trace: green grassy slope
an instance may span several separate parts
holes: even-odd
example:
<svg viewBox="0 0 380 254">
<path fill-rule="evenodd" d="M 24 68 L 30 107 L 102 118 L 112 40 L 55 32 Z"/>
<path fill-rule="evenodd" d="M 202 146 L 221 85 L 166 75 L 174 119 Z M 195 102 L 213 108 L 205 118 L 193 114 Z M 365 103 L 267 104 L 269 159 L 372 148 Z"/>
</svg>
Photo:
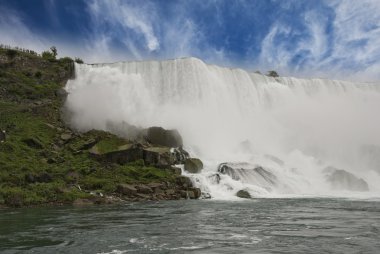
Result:
<svg viewBox="0 0 380 254">
<path fill-rule="evenodd" d="M 146 183 L 158 181 L 173 181 L 175 177 L 167 172 L 153 167 L 145 167 L 143 161 L 139 161 L 125 165 L 121 165 L 98 161 L 88 153 L 89 144 L 100 140 L 99 147 L 106 150 L 127 141 L 105 132 L 93 131 L 84 134 L 80 134 L 67 128 L 61 118 L 61 109 L 65 100 L 60 94 L 62 88 L 73 73 L 73 62 L 69 59 L 47 60 L 35 55 L 22 52 L 17 52 L 15 56 L 10 56 L 8 49 L 0 49 L 0 130 L 6 130 L 6 141 L 0 143 L 0 205 L 15 206 L 35 205 L 49 203 L 69 203 L 79 198 L 90 198 L 90 190 L 107 194 L 114 193 L 117 183 Z"/>
</svg>

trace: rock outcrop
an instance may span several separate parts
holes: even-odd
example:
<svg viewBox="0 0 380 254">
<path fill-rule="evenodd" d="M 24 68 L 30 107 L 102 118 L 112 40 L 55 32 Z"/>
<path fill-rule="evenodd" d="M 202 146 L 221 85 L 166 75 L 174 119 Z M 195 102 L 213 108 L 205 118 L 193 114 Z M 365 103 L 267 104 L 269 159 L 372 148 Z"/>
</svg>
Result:
<svg viewBox="0 0 380 254">
<path fill-rule="evenodd" d="M 239 190 L 236 194 L 237 197 L 242 198 L 248 199 L 252 197 L 251 196 L 249 192 L 245 190 Z"/>
<path fill-rule="evenodd" d="M 263 181 L 273 185 L 277 183 L 277 177 L 269 171 L 260 166 L 251 165 L 247 163 L 221 163 L 218 168 L 218 172 L 228 175 L 233 179 L 236 180 L 245 180 L 241 178 L 247 177 L 251 177 L 255 178 L 259 181 L 263 182 Z"/>
<path fill-rule="evenodd" d="M 184 169 L 190 173 L 199 173 L 203 168 L 203 164 L 201 160 L 197 158 L 189 158 L 185 160 L 184 165 Z"/>
<path fill-rule="evenodd" d="M 339 190 L 360 191 L 369 191 L 369 187 L 367 183 L 367 182 L 360 178 L 359 178 L 352 174 L 342 169 L 338 169 L 333 167 L 328 167 L 324 169 L 324 173 L 326 173 L 326 178 L 327 180 L 330 184 L 332 189 Z"/>
<path fill-rule="evenodd" d="M 164 128 L 160 127 L 151 127 L 147 129 L 146 134 L 146 140 L 151 143 L 157 145 L 171 147 L 182 147 L 183 145 L 183 141 L 181 136 L 177 130 L 165 130 Z"/>
<path fill-rule="evenodd" d="M 199 188 L 195 188 L 189 178 L 185 176 L 179 176 L 176 178 L 175 185 L 168 182 L 153 183 L 145 184 L 119 184 L 116 189 L 116 193 L 120 195 L 119 197 L 123 200 L 129 200 L 133 201 L 144 200 L 161 200 L 184 199 L 197 199 L 201 197 L 201 191 Z"/>
</svg>

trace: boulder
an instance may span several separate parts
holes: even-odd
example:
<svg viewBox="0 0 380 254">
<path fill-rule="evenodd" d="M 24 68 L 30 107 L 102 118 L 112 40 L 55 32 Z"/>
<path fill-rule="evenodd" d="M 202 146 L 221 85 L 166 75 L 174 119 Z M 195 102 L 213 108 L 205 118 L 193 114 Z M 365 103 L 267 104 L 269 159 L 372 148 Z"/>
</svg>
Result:
<svg viewBox="0 0 380 254">
<path fill-rule="evenodd" d="M 116 188 L 116 192 L 123 195 L 135 195 L 137 192 L 137 188 L 136 190 L 135 186 L 127 184 L 118 184 Z"/>
<path fill-rule="evenodd" d="M 174 155 L 175 159 L 175 164 L 184 164 L 186 159 L 189 158 L 189 153 L 186 151 L 181 147 L 177 148 L 172 149 L 172 154 Z"/>
<path fill-rule="evenodd" d="M 176 181 L 177 184 L 184 188 L 189 188 L 193 187 L 193 184 L 190 178 L 185 176 L 180 175 L 182 176 L 177 176 Z"/>
<path fill-rule="evenodd" d="M 32 137 L 33 138 L 27 138 L 22 140 L 26 145 L 32 148 L 37 149 L 42 149 L 43 147 L 42 143 L 37 139 Z"/>
<path fill-rule="evenodd" d="M 147 141 L 153 144 L 170 147 L 181 147 L 183 144 L 182 138 L 178 131 L 176 130 L 166 130 L 161 127 L 151 127 L 147 129 L 146 133 L 146 137 L 145 137 Z"/>
<path fill-rule="evenodd" d="M 327 180 L 331 185 L 332 189 L 340 190 L 359 191 L 369 191 L 369 187 L 367 183 L 367 182 L 360 178 L 359 178 L 352 174 L 342 169 L 338 169 L 333 167 L 328 167 L 324 169 L 324 173 L 326 174 L 326 178 Z"/>
<path fill-rule="evenodd" d="M 244 198 L 248 199 L 252 197 L 251 196 L 249 192 L 245 190 L 239 190 L 236 194 L 236 196 L 240 198 Z"/>
<path fill-rule="evenodd" d="M 184 167 L 185 170 L 191 173 L 199 173 L 203 168 L 203 164 L 201 160 L 197 158 L 189 158 L 185 160 Z"/>
<path fill-rule="evenodd" d="M 60 88 L 55 91 L 55 95 L 61 99 L 66 99 L 67 95 L 68 95 L 67 91 L 63 88 Z"/>
<path fill-rule="evenodd" d="M 190 188 L 189 191 L 193 192 L 194 199 L 196 199 L 200 198 L 202 193 L 200 189 L 201 188 Z"/>
</svg>

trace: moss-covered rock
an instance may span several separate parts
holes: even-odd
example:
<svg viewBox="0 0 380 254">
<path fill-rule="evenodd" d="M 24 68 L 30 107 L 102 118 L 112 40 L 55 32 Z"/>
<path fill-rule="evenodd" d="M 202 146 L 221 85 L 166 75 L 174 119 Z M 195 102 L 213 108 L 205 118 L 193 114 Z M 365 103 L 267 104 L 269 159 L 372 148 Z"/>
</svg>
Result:
<svg viewBox="0 0 380 254">
<path fill-rule="evenodd" d="M 36 55 L 18 51 L 13 57 L 8 57 L 5 50 L 0 48 L 0 131 L 6 131 L 6 138 L 0 142 L 0 206 L 4 205 L 16 207 L 43 204 L 72 203 L 76 200 L 90 200 L 94 203 L 106 203 L 113 198 L 119 200 L 114 196 L 120 184 L 145 185 L 155 191 L 147 196 L 150 200 L 165 199 L 176 199 L 180 198 L 179 192 L 183 186 L 177 183 L 178 170 L 170 170 L 156 166 L 167 159 L 160 156 L 164 153 L 160 152 L 159 163 L 144 163 L 143 150 L 149 147 L 142 147 L 124 138 L 119 137 L 104 131 L 93 130 L 85 133 L 79 133 L 69 128 L 65 123 L 61 114 L 65 96 L 62 89 L 73 73 L 72 61 L 66 60 L 47 61 Z M 155 193 L 156 188 L 150 187 L 151 183 L 168 183 L 173 193 L 166 194 L 166 189 L 160 188 L 162 193 Z M 127 200 L 141 200 L 141 198 L 134 197 Z M 170 149 L 162 148 L 166 153 Z M 152 152 L 158 152 L 153 149 L 147 149 Z M 103 196 L 95 194 L 101 192 Z"/>
<path fill-rule="evenodd" d="M 185 160 L 184 165 L 184 169 L 187 171 L 191 173 L 199 173 L 203 168 L 203 164 L 201 160 L 197 158 L 189 158 Z"/>
<path fill-rule="evenodd" d="M 249 192 L 245 190 L 239 190 L 236 194 L 237 197 L 242 198 L 248 199 L 252 197 L 251 196 Z"/>
<path fill-rule="evenodd" d="M 147 129 L 146 133 L 146 140 L 151 143 L 154 144 L 162 146 L 171 147 L 182 147 L 183 145 L 182 137 L 181 136 L 177 130 L 165 130 L 164 128 L 160 127 L 151 127 Z"/>
</svg>

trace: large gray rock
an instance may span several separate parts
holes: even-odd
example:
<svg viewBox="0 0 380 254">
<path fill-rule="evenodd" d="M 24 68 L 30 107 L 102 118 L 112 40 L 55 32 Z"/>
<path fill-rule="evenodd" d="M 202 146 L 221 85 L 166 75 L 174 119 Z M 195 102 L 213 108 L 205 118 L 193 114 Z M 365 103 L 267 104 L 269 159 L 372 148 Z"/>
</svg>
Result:
<svg viewBox="0 0 380 254">
<path fill-rule="evenodd" d="M 191 173 L 199 173 L 203 168 L 203 164 L 201 160 L 197 158 L 189 158 L 185 160 L 184 165 L 184 169 L 187 171 Z"/>
<path fill-rule="evenodd" d="M 332 189 L 340 190 L 359 191 L 368 191 L 369 189 L 367 182 L 344 170 L 335 168 L 333 167 L 328 167 L 324 169 L 324 173 L 326 174 L 326 178 L 327 180 L 331 185 Z"/>
<path fill-rule="evenodd" d="M 272 185 L 275 185 L 277 181 L 277 177 L 274 174 L 260 166 L 257 166 L 246 163 L 221 163 L 218 168 L 218 172 L 223 173 L 221 174 L 229 175 L 232 179 L 237 180 L 243 180 L 246 178 L 253 178 L 257 180 L 257 182 L 265 184 L 264 183 L 266 182 Z"/>
<path fill-rule="evenodd" d="M 193 184 L 190 178 L 185 176 L 180 175 L 182 176 L 177 176 L 176 180 L 177 184 L 184 188 L 189 188 L 193 187 Z"/>
<path fill-rule="evenodd" d="M 159 167 L 169 167 L 169 166 L 174 164 L 176 159 L 175 156 L 168 147 L 151 147 L 143 149 L 143 159 L 144 161 L 147 165 L 151 165 Z"/>
<path fill-rule="evenodd" d="M 183 141 L 181 136 L 177 130 L 165 130 L 164 128 L 160 127 L 151 127 L 147 129 L 146 134 L 146 140 L 149 142 L 153 144 L 170 147 L 182 147 L 183 145 Z"/>
</svg>

